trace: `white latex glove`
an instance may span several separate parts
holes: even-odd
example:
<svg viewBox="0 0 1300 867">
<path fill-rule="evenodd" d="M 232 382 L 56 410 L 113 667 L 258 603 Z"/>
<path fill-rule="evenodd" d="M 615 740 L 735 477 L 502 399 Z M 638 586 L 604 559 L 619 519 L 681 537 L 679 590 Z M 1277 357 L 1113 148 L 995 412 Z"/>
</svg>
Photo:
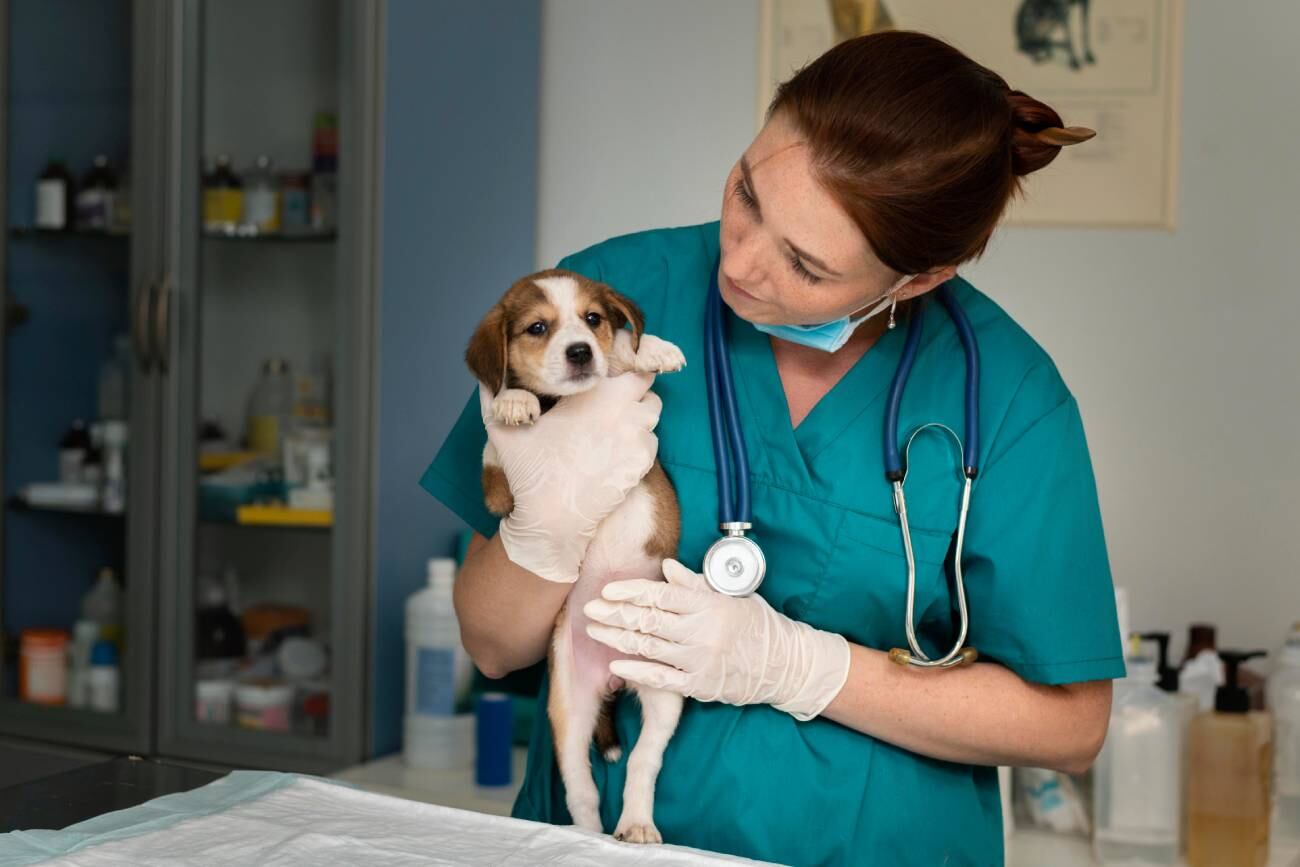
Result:
<svg viewBox="0 0 1300 867">
<path fill-rule="evenodd" d="M 804 722 L 819 715 L 844 686 L 851 658 L 845 637 L 817 629 L 777 613 L 761 596 L 733 597 L 717 593 L 708 586 L 704 576 L 669 558 L 662 567 L 667 583 L 640 579 L 611 582 L 603 588 L 602 598 L 589 601 L 583 611 L 594 622 L 586 628 L 590 637 L 622 652 L 646 658 L 614 660 L 610 665 L 611 673 L 635 683 L 668 690 L 703 701 L 720 701 L 737 705 L 768 703 Z"/>
<path fill-rule="evenodd" d="M 480 385 L 481 406 L 490 446 L 505 473 L 515 503 L 512 513 L 500 521 L 499 533 L 509 560 L 545 579 L 562 583 L 576 582 L 580 564 L 599 523 L 616 508 L 650 470 L 657 454 L 658 439 L 653 432 L 663 406 L 658 396 L 649 391 L 654 375 L 630 373 L 602 379 L 589 390 L 563 399 L 533 423 L 514 426 L 489 421 L 492 395 Z"/>
</svg>

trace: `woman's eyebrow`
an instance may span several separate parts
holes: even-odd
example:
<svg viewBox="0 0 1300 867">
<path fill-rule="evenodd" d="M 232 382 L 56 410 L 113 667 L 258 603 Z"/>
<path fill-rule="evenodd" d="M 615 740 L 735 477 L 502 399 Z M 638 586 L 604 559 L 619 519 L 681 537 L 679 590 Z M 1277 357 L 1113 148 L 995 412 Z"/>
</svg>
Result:
<svg viewBox="0 0 1300 867">
<path fill-rule="evenodd" d="M 843 277 L 840 273 L 829 267 L 821 260 L 801 249 L 788 239 L 783 238 L 784 241 L 795 254 L 813 265 L 833 278 Z M 742 175 L 751 198 L 760 217 L 762 213 L 759 197 L 753 183 L 750 165 L 746 155 L 741 154 L 740 165 Z"/>
</svg>

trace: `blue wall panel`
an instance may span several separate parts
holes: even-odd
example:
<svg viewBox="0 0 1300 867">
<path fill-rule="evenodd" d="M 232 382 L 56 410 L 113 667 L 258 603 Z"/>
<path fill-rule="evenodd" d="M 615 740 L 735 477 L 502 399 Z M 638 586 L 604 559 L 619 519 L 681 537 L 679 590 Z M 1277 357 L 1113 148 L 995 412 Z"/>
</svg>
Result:
<svg viewBox="0 0 1300 867">
<path fill-rule="evenodd" d="M 406 598 L 423 585 L 427 557 L 451 554 L 462 522 L 418 487 L 417 481 L 473 389 L 461 355 L 474 325 L 511 282 L 533 269 L 536 226 L 540 0 L 389 0 L 384 104 L 383 277 L 380 306 L 376 591 L 373 608 L 373 718 L 370 753 L 378 756 L 400 748 L 403 701 L 403 615 Z"/>
</svg>

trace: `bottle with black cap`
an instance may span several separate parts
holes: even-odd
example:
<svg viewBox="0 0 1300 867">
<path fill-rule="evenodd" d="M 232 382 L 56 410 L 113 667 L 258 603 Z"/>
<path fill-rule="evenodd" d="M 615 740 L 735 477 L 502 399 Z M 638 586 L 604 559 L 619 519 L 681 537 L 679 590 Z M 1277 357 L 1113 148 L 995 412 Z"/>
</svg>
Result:
<svg viewBox="0 0 1300 867">
<path fill-rule="evenodd" d="M 1169 664 L 1170 633 L 1162 631 L 1150 631 L 1141 634 L 1142 640 L 1156 643 L 1157 650 L 1157 687 L 1175 701 L 1179 710 L 1179 734 L 1181 745 L 1181 779 L 1184 783 L 1180 796 L 1179 814 L 1180 834 L 1180 853 L 1185 852 L 1188 835 L 1188 824 L 1186 791 L 1189 733 L 1191 723 L 1199 711 L 1199 703 L 1195 695 L 1180 691 L 1180 669 Z"/>
<path fill-rule="evenodd" d="M 1272 724 L 1268 713 L 1250 710 L 1250 696 L 1238 681 L 1240 664 L 1252 658 L 1265 655 L 1265 651 L 1219 651 L 1225 666 L 1225 683 L 1216 691 L 1214 711 L 1197 715 L 1190 728 L 1188 863 L 1193 867 L 1218 867 L 1224 865 L 1263 867 L 1268 857 L 1272 751 Z"/>
</svg>

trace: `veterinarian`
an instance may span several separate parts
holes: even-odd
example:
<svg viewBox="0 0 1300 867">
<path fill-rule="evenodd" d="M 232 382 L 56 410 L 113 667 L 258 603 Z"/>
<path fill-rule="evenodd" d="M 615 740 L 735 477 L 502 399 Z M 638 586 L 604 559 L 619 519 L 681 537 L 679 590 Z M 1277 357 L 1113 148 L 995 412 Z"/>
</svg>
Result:
<svg viewBox="0 0 1300 867">
<path fill-rule="evenodd" d="M 663 565 L 667 583 L 616 582 L 586 608 L 596 638 L 645 660 L 614 662 L 616 674 L 691 696 L 663 759 L 654 812 L 665 841 L 789 864 L 989 865 L 1003 862 L 997 765 L 1029 765 L 1080 773 L 1094 761 L 1106 731 L 1113 679 L 1125 673 L 1107 555 L 1080 410 L 1048 355 L 996 303 L 957 275 L 958 267 L 980 255 L 1024 176 L 1047 166 L 1060 151 L 1063 122 L 1058 114 L 937 39 L 893 31 L 843 42 L 778 89 L 766 124 L 725 179 L 720 222 L 623 235 L 568 257 L 559 265 L 610 285 L 642 306 L 648 330 L 684 349 L 688 367 L 647 384 L 627 376 L 604 381 L 561 418 L 546 414 L 531 428 L 485 430 L 474 396 L 421 482 L 478 531 L 455 591 L 466 646 L 485 675 L 497 676 L 538 663 L 594 526 L 618 504 L 601 486 L 574 486 L 573 476 L 605 478 L 615 466 L 649 466 L 657 444 L 635 434 L 638 402 L 658 410 L 657 453 L 680 498 L 683 528 L 678 560 Z M 891 663 L 887 650 L 904 645 L 906 562 L 881 450 L 884 401 L 904 343 L 907 321 L 919 299 L 946 283 L 973 325 L 982 357 L 980 453 L 963 553 L 975 665 L 938 672 Z M 727 310 L 729 349 L 751 469 L 754 533 L 767 555 L 767 577 L 755 595 L 731 598 L 711 591 L 699 573 L 704 552 L 718 537 L 718 505 L 703 361 L 706 296 L 716 275 Z M 917 572 L 915 609 L 919 642 L 928 654 L 946 653 L 956 631 L 951 575 L 960 493 L 960 465 L 950 441 L 936 435 L 916 440 L 906 489 Z M 900 432 L 934 420 L 963 430 L 965 356 L 951 319 L 933 304 L 900 410 Z M 507 466 L 533 466 L 527 508 L 538 521 L 529 534 L 503 533 L 484 508 L 479 475 L 487 435 Z M 545 716 L 539 715 L 515 816 L 554 823 L 569 822 Z M 606 832 L 620 814 L 626 759 L 608 764 L 592 750 Z M 566 430 L 604 426 L 615 446 L 566 461 L 545 459 Z M 614 721 L 622 744 L 635 744 L 640 718 L 632 698 L 622 698 Z M 521 565 L 547 563 L 541 576 Z"/>
</svg>

